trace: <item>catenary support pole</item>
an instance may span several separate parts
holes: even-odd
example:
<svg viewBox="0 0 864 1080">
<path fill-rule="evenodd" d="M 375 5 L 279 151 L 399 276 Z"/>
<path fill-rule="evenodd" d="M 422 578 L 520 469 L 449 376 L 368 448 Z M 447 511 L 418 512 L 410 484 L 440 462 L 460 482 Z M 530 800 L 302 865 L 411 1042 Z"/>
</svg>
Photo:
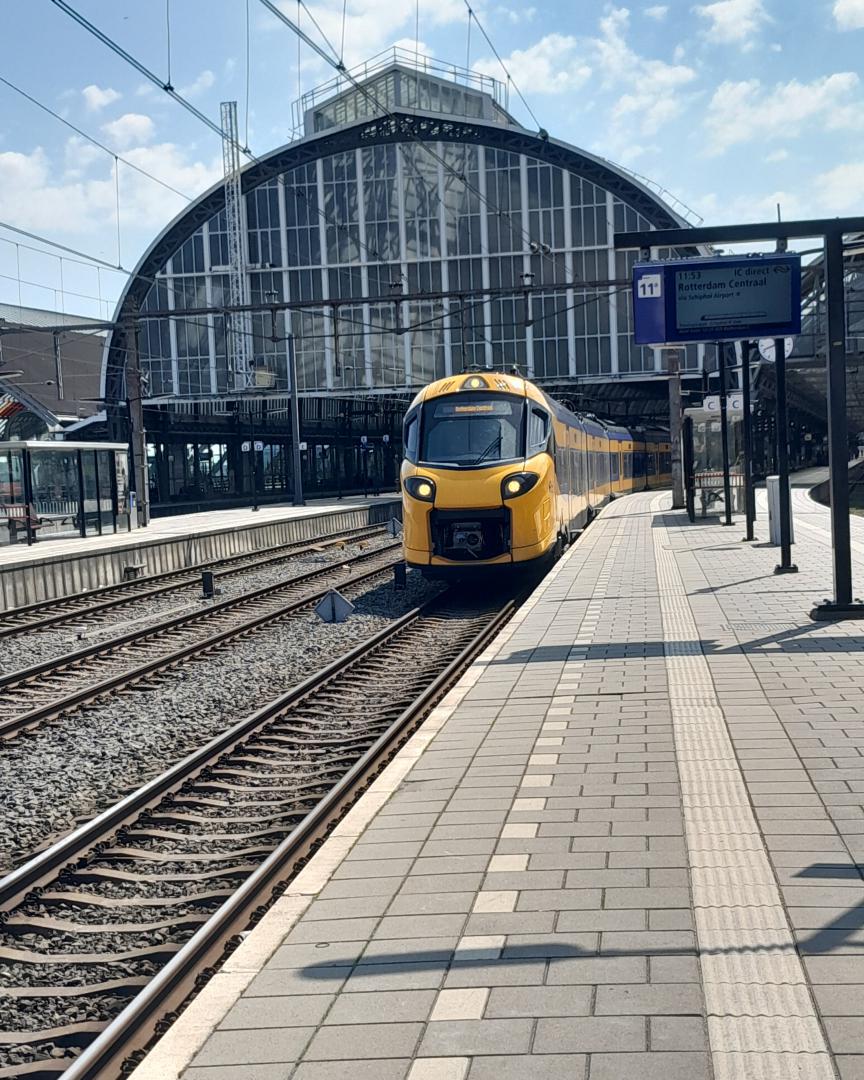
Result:
<svg viewBox="0 0 864 1080">
<path fill-rule="evenodd" d="M 140 327 L 137 316 L 137 304 L 130 304 L 132 317 L 127 336 L 128 342 L 128 354 L 126 371 L 127 381 L 127 397 L 129 409 L 130 435 L 139 526 L 147 526 L 150 522 L 149 479 L 147 461 L 146 432 L 144 426 L 143 407 L 143 385 L 138 342 Z"/>
<path fill-rule="evenodd" d="M 727 389 L 726 344 L 722 342 L 717 342 L 721 436 L 722 464 L 724 500 L 724 526 L 732 526 L 731 485 L 729 455 Z"/>
<path fill-rule="evenodd" d="M 753 460 L 751 394 L 750 370 L 751 342 L 746 340 L 741 342 L 741 353 L 742 357 L 741 378 L 743 417 L 743 442 L 745 505 L 745 541 L 754 541 L 755 511 L 755 493 L 753 479 Z"/>
<path fill-rule="evenodd" d="M 829 480 L 832 532 L 834 599 L 818 606 L 812 613 L 813 618 L 864 617 L 864 605 L 853 601 L 852 588 L 848 464 L 848 425 L 846 407 L 846 316 L 842 233 L 837 227 L 825 234 L 825 259 L 827 306 L 827 362 L 829 446 Z"/>
<path fill-rule="evenodd" d="M 775 574 L 797 572 L 797 566 L 791 561 L 791 517 L 788 448 L 788 429 L 786 392 L 786 375 L 785 338 L 779 338 L 774 341 L 776 388 L 776 456 L 778 465 L 781 554 L 781 562 L 775 568 Z"/>
<path fill-rule="evenodd" d="M 672 484 L 672 509 L 684 508 L 685 504 L 682 466 L 681 441 L 682 402 L 681 389 L 680 366 L 678 350 L 669 350 L 668 352 L 670 439 L 670 449 Z"/>
<path fill-rule="evenodd" d="M 295 342 L 292 333 L 287 336 L 290 381 L 291 385 L 291 408 L 293 476 L 293 493 L 292 504 L 296 506 L 305 506 L 303 491 L 300 440 L 300 416 Z"/>
</svg>

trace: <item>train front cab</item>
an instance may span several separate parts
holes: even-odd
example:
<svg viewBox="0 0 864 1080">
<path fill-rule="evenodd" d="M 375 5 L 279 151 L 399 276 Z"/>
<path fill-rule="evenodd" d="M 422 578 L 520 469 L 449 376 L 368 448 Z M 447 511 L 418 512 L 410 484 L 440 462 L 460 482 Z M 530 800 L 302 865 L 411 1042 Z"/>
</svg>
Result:
<svg viewBox="0 0 864 1080">
<path fill-rule="evenodd" d="M 404 543 L 407 564 L 424 570 L 428 576 L 467 576 L 481 568 L 509 568 L 543 559 L 555 549 L 559 532 L 559 492 L 553 455 L 552 413 L 540 392 L 520 378 L 487 374 L 449 379 L 426 388 L 411 405 L 405 420 L 405 460 L 402 467 Z"/>
</svg>

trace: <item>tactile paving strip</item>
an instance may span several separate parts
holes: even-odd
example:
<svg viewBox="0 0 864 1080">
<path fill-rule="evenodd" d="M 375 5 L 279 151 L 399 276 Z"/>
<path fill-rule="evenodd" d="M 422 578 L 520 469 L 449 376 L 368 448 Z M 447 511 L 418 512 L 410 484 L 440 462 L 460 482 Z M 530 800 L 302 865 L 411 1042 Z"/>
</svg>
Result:
<svg viewBox="0 0 864 1080">
<path fill-rule="evenodd" d="M 752 811 L 683 582 L 665 528 L 653 528 L 654 550 L 664 631 L 664 652 L 690 862 L 694 909 L 715 1080 L 834 1080 L 835 1073 L 763 840 Z M 664 500 L 657 499 L 652 509 L 660 510 Z"/>
</svg>

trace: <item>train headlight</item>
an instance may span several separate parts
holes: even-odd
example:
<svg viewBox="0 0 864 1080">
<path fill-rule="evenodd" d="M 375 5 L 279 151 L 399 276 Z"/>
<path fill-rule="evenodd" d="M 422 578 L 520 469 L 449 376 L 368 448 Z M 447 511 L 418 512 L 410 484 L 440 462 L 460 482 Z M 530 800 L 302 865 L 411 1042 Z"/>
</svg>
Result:
<svg viewBox="0 0 864 1080">
<path fill-rule="evenodd" d="M 425 477 L 419 476 L 413 476 L 407 478 L 404 482 L 404 486 L 409 495 L 421 501 L 433 502 L 435 495 L 435 485 L 433 481 Z"/>
<path fill-rule="evenodd" d="M 532 472 L 519 472 L 508 476 L 503 479 L 501 486 L 502 498 L 507 499 L 511 499 L 520 496 L 530 490 L 536 484 L 539 479 L 539 475 Z"/>
</svg>

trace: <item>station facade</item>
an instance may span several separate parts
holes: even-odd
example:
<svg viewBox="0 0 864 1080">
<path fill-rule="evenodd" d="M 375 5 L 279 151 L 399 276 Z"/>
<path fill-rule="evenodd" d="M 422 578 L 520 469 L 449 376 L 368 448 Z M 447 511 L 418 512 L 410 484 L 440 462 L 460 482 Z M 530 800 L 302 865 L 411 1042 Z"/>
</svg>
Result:
<svg viewBox="0 0 864 1080">
<path fill-rule="evenodd" d="M 265 309 L 249 313 L 244 325 L 250 371 L 236 370 L 230 335 L 237 332 L 217 310 L 194 317 L 170 315 L 173 310 L 213 309 L 229 303 L 230 258 L 224 183 L 205 193 L 153 241 L 119 303 L 117 321 L 142 313 L 139 343 L 150 448 L 152 497 L 157 509 L 247 496 L 254 481 L 263 497 L 284 497 L 290 491 L 289 346 L 296 350 L 304 466 L 309 490 L 326 494 L 338 491 L 394 482 L 401 414 L 413 393 L 428 381 L 471 367 L 517 369 L 575 405 L 612 417 L 665 416 L 662 352 L 633 344 L 628 294 L 617 284 L 628 278 L 634 255 L 614 252 L 613 235 L 617 230 L 680 227 L 688 222 L 646 184 L 608 161 L 517 124 L 507 110 L 503 86 L 490 78 L 396 51 L 365 67 L 353 84 L 343 79 L 309 94 L 296 107 L 300 137 L 245 167 L 241 176 L 246 301 Z M 102 381 L 114 437 L 123 437 L 127 329 L 108 336 Z M 257 464 L 240 448 L 256 441 L 264 445 Z M 284 301 L 303 304 L 302 310 L 265 310 Z M 686 365 L 699 367 L 696 347 L 688 350 Z"/>
</svg>

